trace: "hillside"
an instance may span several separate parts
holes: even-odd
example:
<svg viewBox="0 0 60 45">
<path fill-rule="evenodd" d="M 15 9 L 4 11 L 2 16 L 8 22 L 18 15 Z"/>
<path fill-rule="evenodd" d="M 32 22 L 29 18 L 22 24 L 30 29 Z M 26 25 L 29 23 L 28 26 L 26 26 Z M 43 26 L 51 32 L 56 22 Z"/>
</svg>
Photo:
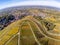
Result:
<svg viewBox="0 0 60 45">
<path fill-rule="evenodd" d="M 57 32 L 60 32 L 60 31 L 55 28 L 54 24 L 52 23 L 52 25 L 51 25 L 52 27 L 48 26 L 48 28 L 47 28 L 47 25 L 44 24 L 47 24 L 45 23 L 45 19 L 40 18 L 39 16 L 26 16 L 26 17 L 24 17 L 23 19 L 17 20 L 6 27 L 4 29 L 0 31 L 0 45 L 52 45 L 53 44 L 53 45 L 60 45 L 59 41 L 60 42 L 60 37 L 59 34 L 56 34 Z M 46 22 L 50 24 L 51 22 L 48 21 L 47 19 Z M 56 32 L 56 33 L 53 33 L 53 32 Z M 56 29 L 56 31 L 54 29 Z M 54 27 L 52 28 L 52 27 Z M 54 22 L 54 21 L 53 21 Z M 50 27 L 50 28 L 49 27 Z M 53 42 L 52 41 L 53 41 Z"/>
<path fill-rule="evenodd" d="M 23 7 L 12 7 L 1 10 L 0 11 L 0 30 L 4 29 L 6 27 L 13 22 L 20 19 L 24 18 L 24 17 L 29 15 L 34 16 L 40 16 L 45 19 L 52 22 L 52 23 L 55 22 L 53 23 L 57 22 L 55 23 L 60 23 L 60 11 L 56 8 L 53 9 L 53 7 L 48 8 L 50 7 L 38 6 L 27 6 Z"/>
<path fill-rule="evenodd" d="M 42 6 L 19 6 L 15 7 L 12 7 L 0 10 L 0 45 L 60 45 L 60 9 L 54 7 Z"/>
</svg>

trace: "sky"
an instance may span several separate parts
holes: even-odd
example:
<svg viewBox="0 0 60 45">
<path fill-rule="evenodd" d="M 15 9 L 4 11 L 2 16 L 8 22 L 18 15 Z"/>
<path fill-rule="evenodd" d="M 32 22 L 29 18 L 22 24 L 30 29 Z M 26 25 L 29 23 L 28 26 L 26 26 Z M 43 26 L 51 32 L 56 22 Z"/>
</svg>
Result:
<svg viewBox="0 0 60 45">
<path fill-rule="evenodd" d="M 15 6 L 19 6 L 32 5 L 40 5 L 49 6 L 56 7 L 60 8 L 60 0 L 0 0 L 0 9 L 3 9 L 9 7 Z"/>
</svg>

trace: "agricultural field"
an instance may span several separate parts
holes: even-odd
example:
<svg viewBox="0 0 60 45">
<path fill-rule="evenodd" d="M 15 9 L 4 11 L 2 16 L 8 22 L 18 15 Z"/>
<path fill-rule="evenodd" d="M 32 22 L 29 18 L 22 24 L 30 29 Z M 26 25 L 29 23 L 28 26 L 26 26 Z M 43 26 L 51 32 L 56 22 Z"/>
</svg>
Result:
<svg viewBox="0 0 60 45">
<path fill-rule="evenodd" d="M 60 45 L 60 10 L 56 9 L 58 8 L 49 7 L 51 8 L 45 7 L 42 6 L 42 7 L 37 6 L 36 8 L 35 5 L 32 9 L 32 5 L 31 7 L 22 7 L 24 8 L 18 7 L 13 8 L 15 7 L 13 7 L 1 10 L 0 11 L 0 16 L 1 14 L 0 19 L 0 45 Z"/>
</svg>

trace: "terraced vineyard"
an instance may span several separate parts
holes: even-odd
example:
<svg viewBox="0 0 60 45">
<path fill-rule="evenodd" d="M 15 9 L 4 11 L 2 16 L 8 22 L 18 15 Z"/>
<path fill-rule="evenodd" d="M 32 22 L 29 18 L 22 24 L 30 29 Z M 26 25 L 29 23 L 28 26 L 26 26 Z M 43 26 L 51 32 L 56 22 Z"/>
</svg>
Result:
<svg viewBox="0 0 60 45">
<path fill-rule="evenodd" d="M 60 25 L 60 21 L 58 17 L 57 19 L 58 15 L 56 18 L 57 13 L 59 16 L 59 12 L 54 13 L 54 15 L 51 11 L 50 13 L 48 9 L 47 11 L 42 9 L 43 10 L 35 9 L 26 9 L 26 12 L 25 10 L 23 11 L 24 10 L 20 11 L 22 10 L 18 11 L 20 10 L 14 12 L 13 10 L 13 15 L 10 14 L 9 16 L 2 16 L 0 19 L 0 26 L 1 24 L 0 29 L 1 27 L 0 32 L 0 45 L 60 45 L 60 27 L 59 29 Z M 47 15 L 44 14 L 48 13 L 47 14 Z M 50 14 L 51 12 L 51 16 Z M 2 21 L 3 20 L 5 21 Z"/>
</svg>

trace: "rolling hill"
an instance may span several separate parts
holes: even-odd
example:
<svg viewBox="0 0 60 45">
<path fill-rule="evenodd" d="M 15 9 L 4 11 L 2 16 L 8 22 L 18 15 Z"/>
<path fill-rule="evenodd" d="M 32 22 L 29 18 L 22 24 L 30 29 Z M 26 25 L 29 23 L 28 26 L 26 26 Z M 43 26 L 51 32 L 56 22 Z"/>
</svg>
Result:
<svg viewBox="0 0 60 45">
<path fill-rule="evenodd" d="M 60 45 L 60 10 L 57 8 L 51 7 L 37 6 L 31 6 L 25 7 L 27 6 L 23 7 L 17 7 L 5 8 L 7 9 L 0 10 L 0 45 Z"/>
<path fill-rule="evenodd" d="M 60 36 L 56 34 L 55 35 L 49 32 L 53 30 L 49 30 L 48 32 L 47 27 L 46 28 L 43 22 L 43 19 L 41 19 L 36 16 L 37 17 L 33 16 L 26 16 L 26 17 L 20 20 L 18 20 L 9 25 L 1 31 L 0 32 L 0 45 L 21 45 L 19 44 L 24 45 L 50 45 L 54 44 L 53 45 L 57 44 L 56 45 L 58 44 L 59 45 L 60 43 L 59 44 L 60 40 Z M 51 42 L 53 39 L 53 43 Z M 52 26 L 53 26 L 53 25 L 52 24 Z M 51 43 L 52 43 L 52 44 L 51 44 Z"/>
</svg>

